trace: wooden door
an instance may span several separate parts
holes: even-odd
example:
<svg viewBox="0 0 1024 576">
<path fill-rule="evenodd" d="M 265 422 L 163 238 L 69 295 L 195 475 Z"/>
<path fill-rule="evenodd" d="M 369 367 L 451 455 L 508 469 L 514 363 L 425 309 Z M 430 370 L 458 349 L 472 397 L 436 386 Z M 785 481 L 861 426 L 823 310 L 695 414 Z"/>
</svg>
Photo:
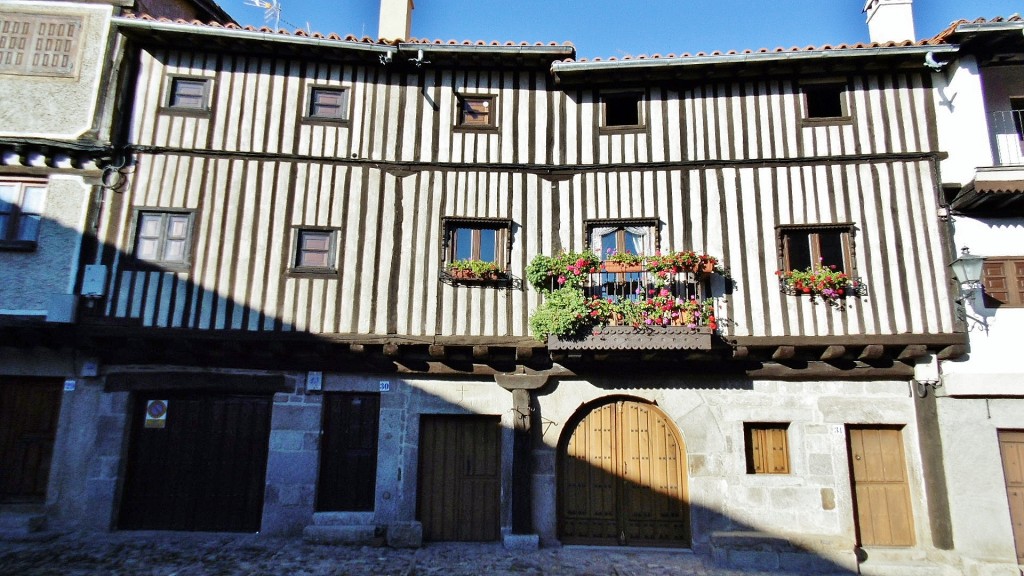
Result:
<svg viewBox="0 0 1024 576">
<path fill-rule="evenodd" d="M 21 378 L 17 379 L 0 379 L 0 503 L 33 503 L 45 501 L 62 393 L 62 381 L 50 379 Z"/>
<path fill-rule="evenodd" d="M 1018 563 L 1024 565 L 1024 431 L 999 431 L 999 440 L 1012 527 Z"/>
<path fill-rule="evenodd" d="M 323 396 L 323 435 L 320 447 L 320 468 L 317 497 L 317 511 L 373 511 L 375 502 L 380 395 L 360 393 L 328 393 Z"/>
<path fill-rule="evenodd" d="M 686 481 L 686 463 L 684 446 L 671 421 L 654 406 L 633 402 L 615 402 L 595 408 L 578 423 L 560 454 L 560 517 L 561 537 L 564 543 L 645 546 L 688 546 L 690 542 L 689 510 Z"/>
<path fill-rule="evenodd" d="M 440 541 L 493 541 L 499 538 L 500 482 L 500 419 L 496 417 L 476 416 L 423 416 L 421 420 L 418 503 L 418 518 L 422 524 L 424 540 Z"/>
<path fill-rule="evenodd" d="M 128 461 L 120 513 L 120 529 L 257 532 L 260 528 L 270 427 L 271 395 L 250 396 L 204 393 L 189 394 L 149 393 L 137 397 L 134 403 Z M 166 400 L 166 420 L 162 427 L 146 427 L 145 415 L 149 400 Z"/>
<path fill-rule="evenodd" d="M 854 494 L 855 518 L 860 546 L 912 546 L 914 542 L 914 530 L 901 430 L 893 427 L 858 427 L 848 427 L 849 454 Z"/>
</svg>

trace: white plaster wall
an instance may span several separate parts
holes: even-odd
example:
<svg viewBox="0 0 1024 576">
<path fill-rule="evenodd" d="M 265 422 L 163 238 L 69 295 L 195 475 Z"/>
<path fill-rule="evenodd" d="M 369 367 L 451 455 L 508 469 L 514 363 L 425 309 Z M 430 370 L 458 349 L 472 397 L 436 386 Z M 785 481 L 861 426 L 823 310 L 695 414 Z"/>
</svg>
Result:
<svg viewBox="0 0 1024 576">
<path fill-rule="evenodd" d="M 1017 575 L 1016 555 L 997 435 L 997 429 L 1018 428 L 1024 427 L 1024 399 L 972 399 L 940 397 L 937 401 L 939 423 L 942 431 L 943 455 L 947 477 L 948 492 L 955 550 L 964 557 L 965 567 L 978 563 L 985 563 L 984 572 L 977 573 Z"/>
<path fill-rule="evenodd" d="M 0 314 L 33 315 L 46 313 L 49 298 L 55 294 L 72 294 L 90 193 L 92 187 L 76 176 L 55 175 L 50 177 L 47 186 L 44 215 L 40 228 L 36 250 L 25 252 L 0 250 Z"/>
<path fill-rule="evenodd" d="M 1020 361 L 1020 346 L 1024 338 L 1024 308 L 985 308 L 980 289 L 976 290 L 966 306 L 970 343 L 970 353 L 966 359 L 942 363 L 944 392 L 949 395 L 980 395 L 991 394 L 1024 396 L 1024 378 Z M 1024 255 L 1024 218 L 971 218 L 960 216 L 954 222 L 954 240 L 957 250 L 967 245 L 972 254 L 995 257 Z"/>
<path fill-rule="evenodd" d="M 943 71 L 931 74 L 934 85 L 933 96 L 935 100 L 936 126 L 940 150 L 948 153 L 949 157 L 941 162 L 941 183 L 946 184 L 965 184 L 973 180 L 976 167 L 994 165 L 988 130 L 984 94 L 982 88 L 982 78 L 973 56 L 966 56 L 949 64 Z M 942 60 L 941 54 L 937 59 Z"/>
<path fill-rule="evenodd" d="M 683 436 L 688 460 L 688 479 L 695 550 L 706 550 L 712 530 L 756 530 L 818 543 L 826 548 L 851 550 L 855 542 L 854 519 L 844 424 L 902 424 L 917 543 L 931 543 L 913 404 L 907 382 L 787 382 L 716 379 L 661 380 L 640 378 L 629 379 L 563 380 L 539 396 L 544 448 L 537 451 L 534 484 L 534 525 L 544 542 L 557 539 L 555 450 L 568 422 L 583 404 L 602 397 L 622 395 L 654 402 L 674 421 Z M 791 475 L 749 475 L 745 469 L 743 422 L 789 422 Z"/>
<path fill-rule="evenodd" d="M 15 136 L 49 138 L 75 138 L 90 130 L 100 91 L 108 79 L 102 75 L 113 7 L 109 5 L 93 4 L 86 5 L 67 2 L 25 2 L 6 0 L 0 3 L 0 12 L 27 13 L 83 17 L 82 34 L 79 41 L 80 54 L 77 77 L 65 78 L 0 74 L 0 136 Z"/>
</svg>

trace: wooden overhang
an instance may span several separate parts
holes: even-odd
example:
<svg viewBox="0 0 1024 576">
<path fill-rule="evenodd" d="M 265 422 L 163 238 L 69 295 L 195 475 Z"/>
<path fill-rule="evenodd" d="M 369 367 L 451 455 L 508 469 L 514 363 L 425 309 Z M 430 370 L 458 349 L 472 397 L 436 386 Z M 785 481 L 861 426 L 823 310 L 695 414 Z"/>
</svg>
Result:
<svg viewBox="0 0 1024 576">
<path fill-rule="evenodd" d="M 1024 215 L 1024 165 L 1019 168 L 1020 179 L 989 181 L 976 179 L 959 191 L 950 203 L 950 210 L 961 213 L 982 216 L 986 215 L 999 216 L 1015 216 Z"/>
<path fill-rule="evenodd" d="M 141 45 L 179 49 L 183 46 L 197 46 L 199 50 L 254 56 L 265 56 L 349 63 L 373 64 L 405 72 L 413 72 L 438 67 L 499 69 L 504 68 L 533 68 L 546 70 L 553 61 L 575 57 L 575 48 L 570 45 L 534 44 L 395 42 L 348 37 L 311 35 L 298 31 L 293 35 L 283 31 L 276 33 L 266 29 L 246 29 L 146 18 L 113 18 L 114 22 L 121 34 Z"/>
<path fill-rule="evenodd" d="M 941 359 L 956 359 L 969 352 L 966 333 L 815 337 L 744 337 L 728 339 L 707 333 L 711 346 L 672 348 L 657 346 L 612 349 L 602 348 L 553 349 L 530 337 L 466 337 L 288 333 L 231 330 L 211 331 L 141 327 L 138 323 L 88 320 L 78 324 L 47 323 L 42 317 L 0 317 L 0 348 L 75 350 L 106 365 L 172 365 L 199 368 L 240 368 L 258 370 L 429 374 L 439 376 L 489 376 L 505 374 L 529 374 L 561 377 L 634 374 L 642 362 L 644 374 L 714 374 L 795 380 L 912 378 L 914 364 L 932 353 Z"/>
<path fill-rule="evenodd" d="M 997 19 L 985 22 L 963 22 L 956 26 L 948 37 L 948 41 L 958 43 L 962 52 L 973 55 L 981 66 L 998 66 L 1024 63 L 1024 20 L 1019 15 L 1006 19 Z"/>
<path fill-rule="evenodd" d="M 785 51 L 768 51 L 672 57 L 644 57 L 619 60 L 603 60 L 576 62 L 564 61 L 554 63 L 551 68 L 556 81 L 563 86 L 599 87 L 649 84 L 653 82 L 679 82 L 683 88 L 689 83 L 702 83 L 719 78 L 732 79 L 751 79 L 789 76 L 804 79 L 877 71 L 910 71 L 925 72 L 924 59 L 928 53 L 939 54 L 956 52 L 957 46 L 909 43 L 874 45 L 864 47 L 823 47 L 819 49 L 793 49 Z"/>
</svg>

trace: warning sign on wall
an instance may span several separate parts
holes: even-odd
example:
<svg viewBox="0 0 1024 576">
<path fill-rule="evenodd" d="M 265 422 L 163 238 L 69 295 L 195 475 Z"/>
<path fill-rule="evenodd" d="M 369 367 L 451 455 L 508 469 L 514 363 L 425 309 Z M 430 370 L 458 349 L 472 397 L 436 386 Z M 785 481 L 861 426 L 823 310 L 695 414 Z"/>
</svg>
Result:
<svg viewBox="0 0 1024 576">
<path fill-rule="evenodd" d="M 168 404 L 166 400 L 149 400 L 147 403 L 144 428 L 165 428 L 167 413 Z"/>
</svg>

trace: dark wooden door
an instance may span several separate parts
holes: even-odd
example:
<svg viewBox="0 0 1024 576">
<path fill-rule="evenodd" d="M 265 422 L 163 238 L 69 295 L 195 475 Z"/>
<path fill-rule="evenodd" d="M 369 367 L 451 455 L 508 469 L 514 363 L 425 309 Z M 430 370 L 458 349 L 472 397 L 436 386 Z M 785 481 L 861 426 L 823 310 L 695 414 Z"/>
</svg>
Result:
<svg viewBox="0 0 1024 576">
<path fill-rule="evenodd" d="M 119 526 L 125 529 L 257 532 L 260 528 L 271 414 L 271 395 L 254 396 L 202 393 L 179 395 L 157 393 L 137 396 L 135 400 L 125 483 L 121 505 Z M 163 427 L 147 428 L 144 423 L 148 400 L 167 400 L 166 421 Z"/>
<path fill-rule="evenodd" d="M 329 393 L 324 395 L 323 418 L 323 434 L 320 447 L 320 469 L 317 500 L 317 509 L 321 511 L 373 511 L 375 498 L 380 394 Z"/>
<path fill-rule="evenodd" d="M 25 503 L 44 502 L 58 422 L 62 391 L 62 382 L 58 380 L 29 378 L 9 379 L 0 379 L 0 502 L 13 503 Z"/>
<path fill-rule="evenodd" d="M 912 546 L 914 542 L 914 530 L 901 429 L 889 427 L 848 427 L 848 434 L 856 523 L 860 546 Z"/>
<path fill-rule="evenodd" d="M 685 452 L 681 439 L 669 419 L 654 406 L 633 402 L 615 402 L 598 407 L 585 416 L 575 427 L 561 454 L 560 482 L 561 537 L 564 543 L 611 545 L 653 546 L 689 546 L 690 535 Z"/>
<path fill-rule="evenodd" d="M 418 518 L 422 524 L 424 539 L 438 541 L 493 541 L 499 537 L 500 483 L 500 419 L 496 417 L 472 416 L 424 416 L 421 421 L 420 442 L 420 468 L 418 498 Z"/>
<path fill-rule="evenodd" d="M 1024 431 L 999 431 L 999 440 L 1012 527 L 1018 563 L 1024 565 Z"/>
</svg>

